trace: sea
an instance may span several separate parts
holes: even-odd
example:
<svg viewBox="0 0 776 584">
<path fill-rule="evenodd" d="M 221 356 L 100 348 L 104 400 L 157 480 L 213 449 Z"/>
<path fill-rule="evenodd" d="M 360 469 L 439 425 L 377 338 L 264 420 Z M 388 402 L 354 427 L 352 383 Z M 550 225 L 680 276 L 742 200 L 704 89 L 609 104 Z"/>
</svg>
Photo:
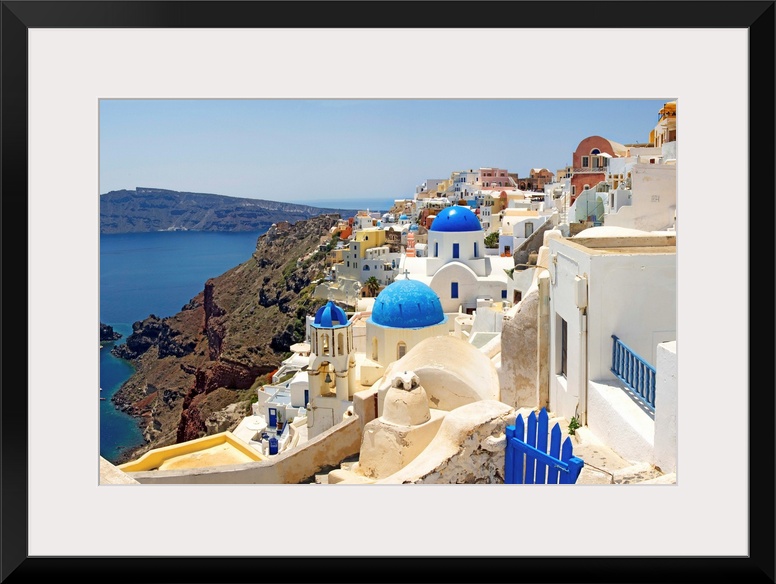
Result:
<svg viewBox="0 0 776 584">
<path fill-rule="evenodd" d="M 183 231 L 150 232 L 100 235 L 100 322 L 111 326 L 123 336 L 116 341 L 100 343 L 100 398 L 100 455 L 110 462 L 116 462 L 122 450 L 143 444 L 143 438 L 136 420 L 115 407 L 110 399 L 135 370 L 131 362 L 114 357 L 110 350 L 114 345 L 124 343 L 132 331 L 132 324 L 153 315 L 162 318 L 178 313 L 184 305 L 203 290 L 205 282 L 248 260 L 254 251 L 259 237 L 265 231 L 227 233 Z M 325 202 L 316 201 L 314 205 L 324 208 L 362 208 L 350 201 L 333 200 Z M 365 202 L 363 209 L 386 212 L 392 204 L 393 200 Z"/>
</svg>

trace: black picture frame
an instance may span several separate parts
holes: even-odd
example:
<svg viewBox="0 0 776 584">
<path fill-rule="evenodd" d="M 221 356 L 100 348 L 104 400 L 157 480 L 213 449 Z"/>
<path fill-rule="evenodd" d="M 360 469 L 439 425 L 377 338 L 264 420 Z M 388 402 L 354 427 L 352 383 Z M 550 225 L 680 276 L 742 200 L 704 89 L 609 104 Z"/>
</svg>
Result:
<svg viewBox="0 0 776 584">
<path fill-rule="evenodd" d="M 2 507 L 0 578 L 3 582 L 50 582 L 73 578 L 78 582 L 177 582 L 181 583 L 263 581 L 267 572 L 251 557 L 29 557 L 27 545 L 27 444 L 19 444 L 19 437 L 27 437 L 29 413 L 26 392 L 28 290 L 26 256 L 19 258 L 26 245 L 28 175 L 27 92 L 27 30 L 38 27 L 75 28 L 168 28 L 195 27 L 318 28 L 323 26 L 367 28 L 460 27 L 460 10 L 473 10 L 475 3 L 388 2 L 157 1 L 26 1 L 2 1 L 2 256 L 6 279 L 2 293 L 5 336 L 2 351 L 1 501 Z M 773 363 L 772 267 L 774 204 L 774 1 L 654 1 L 544 1 L 476 2 L 476 10 L 495 9 L 523 27 L 592 28 L 740 28 L 749 30 L 749 116 L 758 126 L 749 139 L 749 176 L 769 179 L 758 187 L 758 202 L 750 208 L 750 245 L 759 237 L 757 262 L 766 269 L 750 270 L 750 389 L 759 389 L 757 399 L 749 399 L 750 435 L 749 468 L 758 478 L 749 482 L 749 555 L 745 557 L 405 557 L 383 556 L 346 558 L 358 566 L 342 570 L 342 557 L 295 557 L 292 572 L 278 568 L 271 580 L 306 582 L 331 579 L 341 582 L 402 582 L 417 579 L 448 582 L 515 581 L 594 583 L 625 582 L 774 582 L 774 399 L 772 371 L 755 380 L 751 371 L 763 371 L 761 363 Z M 754 301 L 766 335 L 751 326 Z M 507 537 L 511 527 L 505 523 L 501 532 L 488 537 Z M 272 558 L 264 557 L 260 563 L 272 567 Z"/>
</svg>

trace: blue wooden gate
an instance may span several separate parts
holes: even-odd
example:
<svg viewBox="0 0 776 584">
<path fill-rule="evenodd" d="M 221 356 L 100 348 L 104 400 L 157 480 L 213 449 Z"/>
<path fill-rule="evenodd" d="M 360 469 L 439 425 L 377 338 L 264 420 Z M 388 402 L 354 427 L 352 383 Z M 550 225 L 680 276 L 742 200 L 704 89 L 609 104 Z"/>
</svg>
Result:
<svg viewBox="0 0 776 584">
<path fill-rule="evenodd" d="M 549 415 L 544 407 L 538 415 L 534 411 L 528 416 L 527 430 L 522 416 L 516 415 L 515 425 L 506 426 L 507 443 L 505 457 L 505 484 L 575 484 L 584 464 L 583 460 L 573 456 L 572 440 L 568 436 L 561 446 L 561 431 L 559 425 L 555 424 L 550 433 L 550 444 L 548 449 L 548 433 Z"/>
</svg>

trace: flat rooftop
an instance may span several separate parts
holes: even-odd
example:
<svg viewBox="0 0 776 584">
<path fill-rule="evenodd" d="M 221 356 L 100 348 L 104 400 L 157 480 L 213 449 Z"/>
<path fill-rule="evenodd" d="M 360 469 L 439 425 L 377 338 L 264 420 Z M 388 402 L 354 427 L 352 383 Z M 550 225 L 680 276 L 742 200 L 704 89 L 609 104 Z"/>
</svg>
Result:
<svg viewBox="0 0 776 584">
<path fill-rule="evenodd" d="M 236 448 L 229 442 L 224 442 L 196 452 L 174 456 L 165 460 L 157 469 L 162 470 L 186 469 L 195 468 L 201 468 L 232 464 L 239 464 L 256 461 L 256 458 L 250 457 L 243 451 Z"/>
<path fill-rule="evenodd" d="M 141 471 L 168 470 L 202 468 L 225 465 L 229 465 L 266 460 L 264 456 L 228 431 L 152 450 L 142 455 L 139 459 L 117 466 L 121 470 L 128 473 Z"/>
<path fill-rule="evenodd" d="M 633 236 L 583 237 L 578 236 L 557 240 L 573 247 L 580 247 L 585 249 L 587 253 L 596 255 L 619 254 L 636 254 L 640 255 L 647 254 L 676 254 L 676 235 L 668 235 L 656 234 L 655 235 Z"/>
</svg>

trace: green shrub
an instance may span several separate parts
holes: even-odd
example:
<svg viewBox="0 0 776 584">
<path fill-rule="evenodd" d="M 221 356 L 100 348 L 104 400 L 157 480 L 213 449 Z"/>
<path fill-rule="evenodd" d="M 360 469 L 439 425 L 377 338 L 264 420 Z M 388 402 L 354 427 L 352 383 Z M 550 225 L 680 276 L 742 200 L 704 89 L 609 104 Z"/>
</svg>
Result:
<svg viewBox="0 0 776 584">
<path fill-rule="evenodd" d="M 487 248 L 499 248 L 499 232 L 492 232 L 484 238 L 484 243 Z"/>
</svg>

